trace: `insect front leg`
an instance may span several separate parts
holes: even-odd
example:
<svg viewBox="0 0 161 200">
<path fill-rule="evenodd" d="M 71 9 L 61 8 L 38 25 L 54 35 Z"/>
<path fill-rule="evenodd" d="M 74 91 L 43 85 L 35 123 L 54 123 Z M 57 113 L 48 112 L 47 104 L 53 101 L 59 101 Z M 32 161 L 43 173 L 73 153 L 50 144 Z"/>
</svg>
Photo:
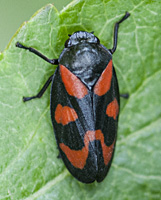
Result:
<svg viewBox="0 0 161 200">
<path fill-rule="evenodd" d="M 56 65 L 58 64 L 58 59 L 50 59 L 45 56 L 35 49 L 34 48 L 25 46 L 18 42 L 16 43 L 16 47 L 21 48 L 27 50 L 28 50 L 36 55 L 40 57 L 51 64 Z"/>
<path fill-rule="evenodd" d="M 122 19 L 120 21 L 116 22 L 114 29 L 114 34 L 113 47 L 114 48 L 110 49 L 110 52 L 113 54 L 116 50 L 117 46 L 118 34 L 119 24 L 123 22 L 125 20 L 130 16 L 130 13 L 126 12 Z"/>
<path fill-rule="evenodd" d="M 42 88 L 37 95 L 29 97 L 23 97 L 23 101 L 25 102 L 36 98 L 41 98 L 44 93 L 47 89 L 52 80 L 52 79 L 54 75 L 51 75 L 46 82 Z"/>
<path fill-rule="evenodd" d="M 25 46 L 18 42 L 16 43 L 16 47 L 21 48 L 27 50 L 28 50 L 38 56 L 46 61 L 51 64 L 55 65 L 59 64 L 58 59 L 50 59 L 45 56 L 41 53 L 35 49 L 34 48 Z M 25 102 L 36 98 L 41 98 L 44 93 L 48 87 L 51 82 L 54 75 L 51 75 L 44 85 L 42 89 L 40 90 L 38 94 L 30 97 L 23 97 L 23 101 Z"/>
</svg>

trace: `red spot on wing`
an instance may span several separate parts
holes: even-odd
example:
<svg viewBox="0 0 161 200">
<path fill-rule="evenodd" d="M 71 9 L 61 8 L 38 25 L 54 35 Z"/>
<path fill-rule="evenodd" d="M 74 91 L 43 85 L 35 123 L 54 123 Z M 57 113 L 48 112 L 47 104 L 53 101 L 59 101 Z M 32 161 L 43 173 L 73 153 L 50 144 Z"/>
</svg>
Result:
<svg viewBox="0 0 161 200">
<path fill-rule="evenodd" d="M 109 146 L 107 146 L 104 142 L 104 136 L 100 129 L 95 131 L 87 131 L 84 137 L 84 144 L 85 146 L 80 150 L 73 150 L 68 147 L 68 146 L 63 143 L 60 143 L 59 145 L 62 151 L 64 152 L 68 159 L 74 167 L 81 169 L 83 169 L 86 163 L 86 161 L 88 157 L 89 152 L 88 145 L 89 147 L 89 142 L 91 142 L 95 140 L 99 140 L 101 143 L 103 155 L 105 165 L 107 165 L 111 159 L 114 147 L 115 141 Z"/>
<path fill-rule="evenodd" d="M 97 130 L 96 133 L 96 140 L 100 140 L 102 147 L 103 154 L 104 160 L 105 165 L 107 165 L 111 159 L 113 152 L 115 141 L 114 139 L 114 142 L 109 146 L 107 146 L 104 142 L 104 136 L 102 132 L 100 131 L 102 130 Z"/>
<path fill-rule="evenodd" d="M 55 119 L 57 123 L 62 123 L 60 124 L 66 125 L 71 122 L 76 121 L 74 120 L 78 119 L 78 116 L 74 109 L 67 106 L 64 106 L 64 107 L 60 104 L 58 104 L 55 111 Z"/>
<path fill-rule="evenodd" d="M 88 91 L 85 85 L 72 73 L 64 66 L 62 65 L 60 65 L 60 69 L 61 77 L 67 92 L 68 92 L 68 94 L 75 97 L 80 99 L 84 97 L 84 96 L 88 94 Z"/>
<path fill-rule="evenodd" d="M 112 59 L 111 59 L 104 71 L 102 73 L 96 84 L 94 88 L 94 93 L 99 96 L 101 96 L 105 94 L 110 90 L 112 77 Z"/>
<path fill-rule="evenodd" d="M 115 97 L 114 100 L 110 103 L 108 105 L 106 109 L 106 114 L 110 117 L 112 117 L 116 120 L 117 115 L 118 117 L 119 111 L 119 106 L 117 101 Z"/>
<path fill-rule="evenodd" d="M 61 149 L 66 155 L 68 159 L 74 167 L 81 169 L 83 169 L 86 163 L 86 162 L 88 155 L 88 149 L 85 148 L 87 147 L 83 147 L 82 150 L 73 150 L 71 149 L 63 143 L 59 143 L 61 144 L 59 145 Z"/>
</svg>

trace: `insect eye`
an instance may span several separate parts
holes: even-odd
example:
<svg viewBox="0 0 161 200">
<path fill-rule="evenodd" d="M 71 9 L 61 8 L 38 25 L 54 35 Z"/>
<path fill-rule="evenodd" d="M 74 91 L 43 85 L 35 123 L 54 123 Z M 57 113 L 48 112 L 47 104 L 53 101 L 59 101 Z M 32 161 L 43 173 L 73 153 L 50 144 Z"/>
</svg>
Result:
<svg viewBox="0 0 161 200">
<path fill-rule="evenodd" d="M 68 47 L 69 39 L 65 42 L 65 48 L 67 48 Z"/>
<path fill-rule="evenodd" d="M 97 37 L 97 43 L 100 44 L 100 41 Z"/>
</svg>

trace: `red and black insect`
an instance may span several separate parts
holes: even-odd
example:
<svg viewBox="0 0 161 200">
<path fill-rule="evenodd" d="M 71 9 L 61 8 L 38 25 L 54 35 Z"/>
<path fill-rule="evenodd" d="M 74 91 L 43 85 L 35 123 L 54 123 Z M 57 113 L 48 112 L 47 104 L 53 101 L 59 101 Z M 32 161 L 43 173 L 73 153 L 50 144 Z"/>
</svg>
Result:
<svg viewBox="0 0 161 200">
<path fill-rule="evenodd" d="M 51 91 L 51 101 L 50 105 L 52 122 L 58 147 L 60 152 L 60 155 L 69 171 L 75 178 L 84 183 L 101 182 L 105 177 L 110 168 L 114 152 L 117 135 L 120 99 L 119 89 L 116 75 L 112 60 L 112 54 L 116 51 L 119 24 L 130 16 L 130 15 L 127 11 L 123 18 L 115 24 L 114 33 L 114 43 L 113 48 L 108 50 L 102 45 L 97 37 L 92 33 L 81 31 L 73 33 L 65 43 L 65 47 L 60 56 L 59 59 L 49 59 L 33 48 L 24 46 L 18 42 L 16 44 L 17 47 L 29 50 L 51 64 L 58 66 L 55 72 L 47 81 L 41 90 L 36 96 L 28 97 L 24 97 L 23 100 L 25 102 L 35 98 L 40 98 L 46 90 L 50 83 L 52 82 Z"/>
</svg>

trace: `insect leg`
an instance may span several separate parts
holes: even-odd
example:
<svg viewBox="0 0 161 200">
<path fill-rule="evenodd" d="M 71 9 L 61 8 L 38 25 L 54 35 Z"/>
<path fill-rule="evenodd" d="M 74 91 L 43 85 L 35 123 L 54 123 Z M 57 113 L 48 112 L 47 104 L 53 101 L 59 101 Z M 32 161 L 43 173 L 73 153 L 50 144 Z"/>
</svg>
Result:
<svg viewBox="0 0 161 200">
<path fill-rule="evenodd" d="M 125 20 L 130 16 L 130 13 L 126 12 L 122 19 L 119 21 L 115 23 L 114 31 L 114 35 L 113 48 L 111 49 L 110 50 L 111 53 L 113 54 L 115 51 L 117 47 L 118 34 L 119 24 L 123 22 Z"/>
<path fill-rule="evenodd" d="M 60 152 L 57 157 L 58 159 L 62 159 Z"/>
<path fill-rule="evenodd" d="M 127 93 L 123 93 L 125 94 L 120 94 L 120 97 L 127 99 L 129 98 L 129 94 Z"/>
<path fill-rule="evenodd" d="M 54 75 L 51 75 L 46 82 L 42 88 L 37 95 L 29 97 L 23 97 L 23 101 L 25 102 L 36 98 L 41 98 L 44 93 L 48 87 L 51 82 Z"/>
<path fill-rule="evenodd" d="M 16 43 L 16 47 L 21 48 L 27 50 L 28 50 L 33 53 L 40 57 L 51 64 L 56 65 L 58 64 L 58 59 L 50 59 L 45 56 L 35 49 L 31 47 L 27 47 L 18 42 Z"/>
</svg>

